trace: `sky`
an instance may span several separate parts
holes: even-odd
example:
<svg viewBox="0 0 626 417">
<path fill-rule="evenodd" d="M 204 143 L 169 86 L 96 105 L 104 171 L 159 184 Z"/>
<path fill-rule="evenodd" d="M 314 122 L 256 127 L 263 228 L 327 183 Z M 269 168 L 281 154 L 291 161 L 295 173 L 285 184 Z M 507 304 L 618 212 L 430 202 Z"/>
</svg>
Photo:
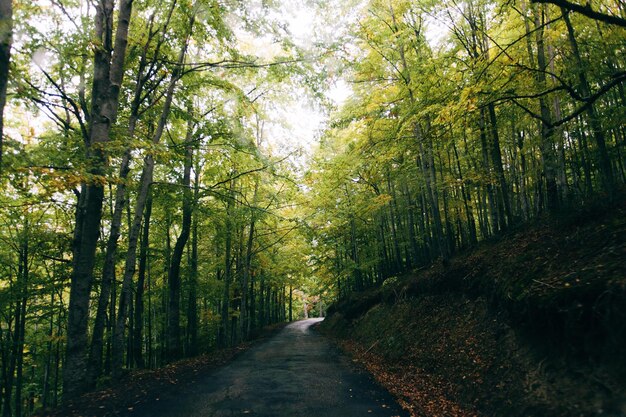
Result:
<svg viewBox="0 0 626 417">
<path fill-rule="evenodd" d="M 268 105 L 270 120 L 265 123 L 264 139 L 274 155 L 279 157 L 291 155 L 290 158 L 297 168 L 304 170 L 315 148 L 321 134 L 329 121 L 330 111 L 307 95 L 305 88 L 297 89 L 290 85 L 284 87 L 289 96 L 288 100 L 278 100 Z M 316 54 L 315 47 L 317 42 L 331 43 L 340 35 L 346 26 L 346 22 L 336 19 L 331 26 L 326 19 L 315 7 L 303 0 L 291 0 L 280 3 L 279 9 L 274 12 L 272 17 L 285 23 L 291 39 L 298 47 L 311 51 L 312 56 Z M 258 38 L 241 33 L 241 37 L 256 54 L 261 53 L 261 57 L 269 61 L 281 52 L 271 37 Z M 350 84 L 341 78 L 329 79 L 328 89 L 325 93 L 326 98 L 334 108 L 340 107 L 351 93 Z"/>
<path fill-rule="evenodd" d="M 264 138 L 273 155 L 280 157 L 290 155 L 298 168 L 304 170 L 331 115 L 331 111 L 309 97 L 303 88 L 292 92 L 293 86 L 284 86 L 284 95 L 289 95 L 290 99 L 286 101 L 278 100 L 268 105 L 270 120 L 265 125 Z M 362 0 L 330 0 L 324 3 L 331 5 L 326 9 L 322 9 L 313 0 L 286 0 L 277 2 L 278 8 L 271 17 L 284 22 L 292 40 L 299 47 L 313 51 L 317 42 L 329 44 L 337 40 L 347 29 L 349 24 L 358 14 L 359 8 L 355 6 Z M 281 48 L 270 36 L 260 37 L 242 31 L 237 34 L 243 43 L 255 54 L 261 54 L 261 58 L 270 62 L 273 57 L 281 53 Z M 328 80 L 328 88 L 324 95 L 334 108 L 339 108 L 351 94 L 350 81 L 338 76 Z M 441 39 L 444 29 L 433 20 L 428 25 L 427 38 L 434 43 Z M 257 8 L 262 13 L 264 0 L 248 0 L 250 9 Z M 35 56 L 33 63 L 40 64 L 47 60 L 45 56 Z M 45 6 L 50 0 L 40 0 Z M 231 22 L 236 27 L 238 22 Z"/>
<path fill-rule="evenodd" d="M 270 115 L 273 121 L 267 124 L 266 138 L 274 152 L 281 156 L 296 153 L 295 162 L 300 169 L 306 169 L 306 163 L 312 154 L 320 137 L 332 114 L 328 109 L 324 109 L 307 99 L 305 91 L 300 91 L 289 103 L 276 103 Z M 303 0 L 290 0 L 280 2 L 279 9 L 275 12 L 273 17 L 286 22 L 292 40 L 298 47 L 313 49 L 317 40 L 329 44 L 337 40 L 347 30 L 349 23 L 359 15 L 361 0 L 329 0 L 332 4 L 325 10 L 317 8 L 314 2 Z M 329 87 L 324 96 L 338 109 L 352 93 L 349 80 L 341 76 L 329 80 Z M 443 39 L 448 30 L 436 16 L 427 16 L 425 24 L 425 36 L 432 47 L 440 47 Z M 257 44 L 255 50 L 276 51 L 269 38 L 255 39 L 248 40 Z"/>
</svg>

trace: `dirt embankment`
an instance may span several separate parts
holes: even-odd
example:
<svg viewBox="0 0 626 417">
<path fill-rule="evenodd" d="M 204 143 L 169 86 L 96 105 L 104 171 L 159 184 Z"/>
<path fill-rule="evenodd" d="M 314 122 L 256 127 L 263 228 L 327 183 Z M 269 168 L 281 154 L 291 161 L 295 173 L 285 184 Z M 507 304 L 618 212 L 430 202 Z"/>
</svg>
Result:
<svg viewBox="0 0 626 417">
<path fill-rule="evenodd" d="M 373 372 L 414 416 L 626 416 L 626 203 L 610 209 L 591 209 L 555 222 L 545 222 L 503 237 L 456 258 L 445 266 L 439 264 L 405 277 L 388 279 L 382 288 L 354 295 L 329 309 L 329 316 L 322 325 L 323 331 L 338 338 L 343 347 Z"/>
</svg>

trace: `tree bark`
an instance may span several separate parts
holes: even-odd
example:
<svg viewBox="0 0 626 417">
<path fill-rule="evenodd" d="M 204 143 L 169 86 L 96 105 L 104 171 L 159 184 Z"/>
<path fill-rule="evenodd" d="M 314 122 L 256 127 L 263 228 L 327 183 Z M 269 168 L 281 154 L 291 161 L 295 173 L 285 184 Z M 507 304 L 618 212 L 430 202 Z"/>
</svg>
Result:
<svg viewBox="0 0 626 417">
<path fill-rule="evenodd" d="M 184 252 L 190 233 L 191 227 L 193 199 L 191 187 L 191 169 L 193 160 L 194 126 L 193 120 L 191 119 L 192 109 L 188 107 L 187 111 L 190 117 L 187 126 L 187 130 L 185 142 L 185 158 L 183 176 L 181 185 L 183 189 L 182 216 L 182 222 L 181 231 L 175 244 L 168 273 L 168 285 L 169 299 L 167 337 L 168 341 L 167 345 L 168 347 L 167 357 L 170 361 L 180 358 L 182 351 L 181 347 L 180 322 L 180 293 L 181 289 L 180 266 Z"/>
<path fill-rule="evenodd" d="M 161 46 L 165 39 L 165 35 L 176 3 L 174 0 L 171 6 L 165 23 L 161 29 L 161 37 L 155 47 L 155 56 L 149 66 L 148 63 L 148 50 L 157 32 L 152 30 L 155 15 L 151 16 L 148 31 L 148 37 L 143 47 L 135 80 L 135 88 L 131 105 L 128 126 L 128 136 L 129 144 L 123 156 L 119 171 L 119 178 L 116 190 L 114 208 L 111 223 L 111 231 L 108 239 L 103 270 L 97 311 L 92 334 L 92 339 L 89 356 L 90 388 L 94 387 L 97 380 L 101 375 L 102 371 L 103 337 L 106 319 L 106 314 L 110 297 L 111 288 L 115 277 L 115 261 L 118 247 L 123 211 L 127 202 L 126 196 L 127 178 L 130 171 L 130 164 L 132 157 L 132 139 L 134 138 L 136 126 L 139 119 L 139 113 L 142 102 L 148 98 L 144 93 L 144 88 L 148 79 L 146 75 L 156 64 L 156 59 Z"/>
<path fill-rule="evenodd" d="M 488 200 L 489 214 L 488 218 L 491 220 L 486 224 L 491 226 L 490 233 L 497 233 L 499 230 L 498 210 L 497 209 L 498 205 L 492 183 L 492 175 L 489 157 L 489 150 L 486 126 L 486 117 L 485 110 L 481 109 L 480 114 L 479 125 L 481 149 L 482 160 L 483 164 L 482 168 L 486 176 L 486 191 Z"/>
<path fill-rule="evenodd" d="M 98 43 L 94 55 L 94 72 L 92 88 L 92 101 L 88 136 L 85 139 L 90 171 L 94 178 L 91 182 L 82 184 L 76 215 L 76 222 L 73 245 L 73 267 L 70 292 L 66 353 L 63 376 L 64 396 L 65 401 L 76 397 L 88 389 L 87 342 L 87 330 L 89 311 L 89 302 L 93 280 L 96 246 L 99 237 L 104 191 L 102 180 L 106 163 L 105 147 L 109 139 L 110 129 L 117 116 L 120 89 L 123 78 L 126 47 L 133 0 L 120 0 L 114 47 L 113 43 L 113 0 L 100 0 L 96 9 L 95 24 L 95 33 Z"/>
<path fill-rule="evenodd" d="M 256 218 L 256 213 L 253 208 L 249 227 L 244 264 L 242 287 L 242 296 L 241 319 L 241 332 L 244 340 L 248 337 L 249 321 L 249 314 L 247 306 L 247 289 L 251 273 L 251 269 Z M 253 206 L 257 200 L 258 184 L 258 180 L 255 184 L 255 187 L 253 197 Z"/>
<path fill-rule="evenodd" d="M 152 211 L 152 197 L 150 193 L 146 203 L 143 225 L 143 229 L 140 249 L 138 277 L 135 298 L 135 318 L 133 328 L 134 349 L 133 353 L 134 363 L 138 368 L 145 368 L 145 362 L 143 354 L 143 332 L 144 292 L 149 244 L 150 223 Z"/>
<path fill-rule="evenodd" d="M 222 302 L 221 317 L 221 322 L 218 337 L 218 346 L 222 348 L 227 347 L 230 340 L 228 336 L 229 332 L 230 300 L 230 287 L 232 279 L 232 230 L 233 226 L 231 217 L 234 204 L 234 197 L 235 187 L 234 180 L 231 179 L 229 195 L 227 203 L 225 226 L 225 242 L 224 271 L 224 277 Z"/>
<path fill-rule="evenodd" d="M 191 253 L 189 263 L 190 272 L 189 273 L 189 291 L 187 313 L 187 325 L 188 329 L 187 350 L 189 356 L 195 356 L 198 352 L 198 305 L 197 300 L 198 296 L 197 292 L 198 278 L 198 220 L 197 215 L 192 218 L 191 245 Z M 194 197 L 194 204 L 197 204 L 199 174 L 196 170 Z"/>
<path fill-rule="evenodd" d="M 416 125 L 415 130 L 415 135 L 418 141 L 421 155 L 421 167 L 425 182 L 426 192 L 426 196 L 429 202 L 431 209 L 432 218 L 434 223 L 434 235 L 437 245 L 437 250 L 444 261 L 448 259 L 449 253 L 445 240 L 439 205 L 436 180 L 432 143 L 428 137 L 428 133 L 425 133 L 420 125 Z"/>
<path fill-rule="evenodd" d="M 556 161 L 554 149 L 554 128 L 552 125 L 552 117 L 548 106 L 543 96 L 539 98 L 541 118 L 541 143 L 540 147 L 543 161 L 542 162 L 546 185 L 547 209 L 551 214 L 555 214 L 559 208 L 559 192 L 557 184 L 556 165 Z M 534 18 L 537 49 L 537 81 L 540 91 L 545 90 L 546 82 L 546 75 L 547 64 L 545 52 L 545 44 L 543 36 L 543 28 L 544 12 L 541 6 L 534 9 L 535 14 Z"/>
<path fill-rule="evenodd" d="M 597 149 L 597 159 L 603 188 L 611 197 L 615 190 L 615 182 L 606 145 L 605 133 L 603 129 L 594 102 L 587 107 L 586 112 L 591 126 Z M 573 27 L 570 20 L 568 11 L 561 7 L 561 9 L 567 28 L 569 41 L 575 61 L 576 68 L 578 69 L 577 73 L 579 80 L 579 89 L 582 97 L 589 97 L 591 94 L 591 89 L 585 71 L 585 65 L 581 56 Z"/>
<path fill-rule="evenodd" d="M 131 293 L 132 281 L 135 271 L 138 239 L 149 188 L 152 184 L 154 169 L 154 158 L 152 154 L 148 154 L 144 159 L 144 164 L 134 213 L 130 228 L 127 253 L 117 318 L 115 327 L 113 347 L 112 369 L 114 377 L 118 377 L 122 370 L 124 346 L 124 333 L 128 308 L 131 301 Z M 192 16 L 188 34 L 182 46 L 165 95 L 165 99 L 158 124 L 151 141 L 155 144 L 159 143 L 164 132 L 166 123 L 170 113 L 175 88 L 182 75 L 182 67 L 186 54 L 190 35 L 195 17 Z"/>
<path fill-rule="evenodd" d="M 13 26 L 13 9 L 12 0 L 0 0 L 0 178 L 2 177 L 3 169 L 3 165 L 4 123 L 4 110 L 6 103 L 9 72 L 10 57 L 12 44 Z"/>
<path fill-rule="evenodd" d="M 15 394 L 14 401 L 15 407 L 15 416 L 23 416 L 22 405 L 23 373 L 26 319 L 26 309 L 28 302 L 29 270 L 28 260 L 29 254 L 29 239 L 28 220 L 24 229 L 24 235 L 21 249 L 19 270 L 21 281 L 19 285 L 21 293 L 20 314 L 21 319 L 18 326 L 16 325 L 16 363 Z"/>
<path fill-rule="evenodd" d="M 499 217 L 500 223 L 500 229 L 506 228 L 512 217 L 510 202 L 509 197 L 508 187 L 504 172 L 500 144 L 495 107 L 493 103 L 488 103 L 488 110 L 491 128 L 491 151 L 492 163 L 499 183 L 498 194 L 499 209 L 500 213 Z"/>
</svg>

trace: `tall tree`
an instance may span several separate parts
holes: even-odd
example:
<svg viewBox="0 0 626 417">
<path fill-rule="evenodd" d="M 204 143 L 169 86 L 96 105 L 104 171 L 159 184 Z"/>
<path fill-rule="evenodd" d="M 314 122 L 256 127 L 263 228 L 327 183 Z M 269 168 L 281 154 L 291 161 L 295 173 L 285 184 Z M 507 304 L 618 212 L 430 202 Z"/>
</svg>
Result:
<svg viewBox="0 0 626 417">
<path fill-rule="evenodd" d="M 2 175 L 3 169 L 3 155 L 4 133 L 4 109 L 6 104 L 7 94 L 7 90 L 9 75 L 9 69 L 13 32 L 13 0 L 0 0 L 0 176 Z"/>
<path fill-rule="evenodd" d="M 117 183 L 109 236 L 107 242 L 105 257 L 100 284 L 100 290 L 89 355 L 89 384 L 92 388 L 102 373 L 102 360 L 104 339 L 104 333 L 112 286 L 115 280 L 115 276 L 118 241 L 120 236 L 124 211 L 128 198 L 127 182 L 131 164 L 135 133 L 139 120 L 139 116 L 142 111 L 141 107 L 143 103 L 152 99 L 153 103 L 148 103 L 147 108 L 154 104 L 154 100 L 150 96 L 149 92 L 165 81 L 160 79 L 154 82 L 150 76 L 162 66 L 158 60 L 159 53 L 162 48 L 176 2 L 172 1 L 160 29 L 155 28 L 155 13 L 150 16 L 147 35 L 140 56 L 135 81 L 135 85 L 131 102 L 128 120 L 128 144 L 121 161 Z M 147 54 L 151 52 L 153 56 L 151 60 Z M 157 85 L 149 85 L 152 81 Z M 152 51 L 149 49 L 155 44 Z"/>
<path fill-rule="evenodd" d="M 116 120 L 119 103 L 119 95 L 123 79 L 127 40 L 132 8 L 133 0 L 120 0 L 115 35 L 113 22 L 114 10 L 113 0 L 100 0 L 97 4 L 94 20 L 94 42 L 95 46 L 88 136 L 84 138 L 91 180 L 82 184 L 76 212 L 76 222 L 73 245 L 73 270 L 71 280 L 67 337 L 66 357 L 63 376 L 64 392 L 64 400 L 68 400 L 77 396 L 87 389 L 87 353 L 88 349 L 87 334 L 89 311 L 89 302 L 93 280 L 96 247 L 99 236 L 104 194 L 104 181 L 106 162 L 106 145 L 110 138 L 111 129 Z"/>
<path fill-rule="evenodd" d="M 193 108 L 190 103 L 187 107 L 187 114 L 189 119 L 187 123 L 187 130 L 184 145 L 185 154 L 184 158 L 183 175 L 180 185 L 182 188 L 183 197 L 182 202 L 182 219 L 181 230 L 174 247 L 167 278 L 168 286 L 168 297 L 169 301 L 167 331 L 168 342 L 167 347 L 167 355 L 169 360 L 173 360 L 179 358 L 182 352 L 180 322 L 180 309 L 181 287 L 180 267 L 185 248 L 191 232 L 191 228 L 193 204 L 193 192 L 191 188 L 191 171 L 193 164 L 194 143 L 198 140 L 195 135 L 194 116 Z"/>
<path fill-rule="evenodd" d="M 128 238 L 128 248 L 126 256 L 120 299 L 113 340 L 112 370 L 114 375 L 118 376 L 122 370 L 125 347 L 125 332 L 128 309 L 131 302 L 132 281 L 135 271 L 137 252 L 137 248 L 143 215 L 150 188 L 153 181 L 155 162 L 153 153 L 148 153 L 145 157 L 136 201 Z M 183 74 L 183 67 L 195 19 L 195 12 L 193 9 L 189 18 L 185 37 L 180 48 L 174 70 L 169 81 L 161 114 L 152 138 L 152 143 L 158 144 L 164 134 L 174 98 L 175 89 Z"/>
</svg>

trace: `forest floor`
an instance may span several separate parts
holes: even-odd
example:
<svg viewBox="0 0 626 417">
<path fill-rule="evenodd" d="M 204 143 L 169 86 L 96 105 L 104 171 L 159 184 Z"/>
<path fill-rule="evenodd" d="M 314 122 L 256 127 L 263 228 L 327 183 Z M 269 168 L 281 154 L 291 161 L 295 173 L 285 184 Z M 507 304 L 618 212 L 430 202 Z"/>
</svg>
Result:
<svg viewBox="0 0 626 417">
<path fill-rule="evenodd" d="M 598 207 L 587 209 L 557 220 L 546 220 L 508 234 L 457 256 L 444 266 L 440 263 L 408 275 L 387 280 L 381 288 L 354 295 L 329 309 L 329 315 L 320 327 L 323 332 L 336 338 L 340 346 L 372 373 L 413 416 L 626 416 L 626 259 L 626 205 L 623 201 L 609 209 Z"/>
<path fill-rule="evenodd" d="M 162 398 L 184 391 L 185 387 L 195 383 L 198 378 L 219 367 L 231 362 L 241 354 L 278 333 L 287 323 L 281 323 L 276 325 L 266 327 L 254 339 L 231 348 L 216 350 L 193 358 L 181 360 L 157 369 L 132 370 L 125 375 L 123 379 L 93 392 L 88 393 L 73 401 L 61 407 L 50 410 L 40 410 L 34 416 L 65 417 L 108 417 L 128 414 L 138 407 L 157 402 Z"/>
</svg>

